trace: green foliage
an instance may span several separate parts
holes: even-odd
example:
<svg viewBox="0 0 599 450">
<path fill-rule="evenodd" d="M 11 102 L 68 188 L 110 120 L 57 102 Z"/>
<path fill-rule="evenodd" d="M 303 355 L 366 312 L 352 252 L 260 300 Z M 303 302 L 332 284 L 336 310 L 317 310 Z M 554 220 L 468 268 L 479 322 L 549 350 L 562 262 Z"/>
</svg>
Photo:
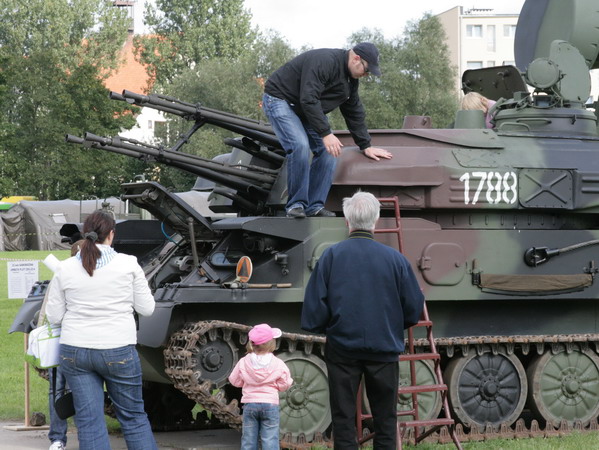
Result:
<svg viewBox="0 0 599 450">
<path fill-rule="evenodd" d="M 243 7 L 243 0 L 157 0 L 154 5 L 148 3 L 144 17 L 146 25 L 150 27 L 152 35 L 137 37 L 135 43 L 137 54 L 142 62 L 150 65 L 150 73 L 159 85 L 164 85 L 185 69 L 199 67 L 209 58 L 235 58 L 250 48 L 256 34 L 251 28 L 250 15 Z"/>
<path fill-rule="evenodd" d="M 402 65 L 408 76 L 409 84 L 417 88 L 416 95 L 410 98 L 407 105 L 408 114 L 430 115 L 437 127 L 445 127 L 453 120 L 457 106 L 457 94 L 454 87 L 454 80 L 456 69 L 451 67 L 448 56 L 449 51 L 446 43 L 446 36 L 440 22 L 437 17 L 426 14 L 424 18 L 415 23 L 410 23 L 403 44 L 405 51 L 398 63 Z"/>
<path fill-rule="evenodd" d="M 293 51 L 278 35 L 271 35 L 267 38 L 261 36 L 248 51 L 235 58 L 216 57 L 206 60 L 198 68 L 186 69 L 168 86 L 169 95 L 194 103 L 197 102 L 203 106 L 230 112 L 235 114 L 254 119 L 259 119 L 263 117 L 260 105 L 264 80 L 281 65 L 296 55 Z"/>
<path fill-rule="evenodd" d="M 254 71 L 256 76 L 264 80 L 277 69 L 295 56 L 300 53 L 293 50 L 286 41 L 276 32 L 271 31 L 266 34 L 260 34 L 256 40 L 251 51 L 244 55 L 246 59 L 248 58 L 255 63 Z M 309 50 L 308 47 L 299 51 L 301 52 Z"/>
<path fill-rule="evenodd" d="M 128 21 L 125 12 L 102 0 L 78 0 L 75 8 L 72 1 L 58 0 L 50 2 L 43 0 L 31 0 L 25 3 L 18 0 L 5 0 L 0 5 L 0 14 L 11 27 L 4 27 L 0 35 L 3 67 L 0 82 L 0 150 L 2 158 L 0 165 L 0 195 L 35 195 L 43 201 L 68 197 L 77 198 L 92 194 L 99 196 L 115 195 L 120 181 L 128 175 L 122 158 L 112 155 L 83 152 L 63 140 L 66 133 L 79 134 L 91 129 L 98 134 L 116 134 L 122 128 L 129 128 L 134 124 L 133 111 L 127 104 L 111 101 L 101 80 L 117 65 L 119 52 L 127 32 Z"/>
<path fill-rule="evenodd" d="M 34 71 L 44 71 L 48 69 L 47 65 L 35 66 L 25 61 L 30 58 L 51 60 L 61 72 L 66 73 L 74 67 L 73 61 L 85 65 L 98 64 L 102 67 L 115 67 L 116 59 L 101 60 L 108 55 L 116 55 L 120 48 L 128 23 L 125 11 L 113 7 L 112 2 L 100 0 L 77 0 L 76 2 L 67 0 L 29 0 L 25 2 L 18 0 L 3 0 L 0 4 L 0 12 L 5 24 L 12 24 L 1 28 L 0 42 L 7 52 L 22 59 L 22 64 Z"/>
<path fill-rule="evenodd" d="M 380 32 L 364 29 L 353 34 L 348 41 L 350 47 L 358 42 L 365 41 L 373 42 L 380 50 L 382 77 L 369 79 L 361 81 L 360 96 L 367 112 L 367 124 L 369 128 L 401 128 L 405 115 L 430 115 L 434 127 L 444 128 L 453 120 L 457 106 L 457 94 L 454 88 L 454 69 L 450 66 L 447 47 L 444 43 L 446 39 L 442 26 L 436 17 L 427 14 L 417 22 L 409 23 L 402 38 L 386 40 Z M 331 115 L 332 128 L 345 128 L 341 115 L 337 112 Z"/>
</svg>

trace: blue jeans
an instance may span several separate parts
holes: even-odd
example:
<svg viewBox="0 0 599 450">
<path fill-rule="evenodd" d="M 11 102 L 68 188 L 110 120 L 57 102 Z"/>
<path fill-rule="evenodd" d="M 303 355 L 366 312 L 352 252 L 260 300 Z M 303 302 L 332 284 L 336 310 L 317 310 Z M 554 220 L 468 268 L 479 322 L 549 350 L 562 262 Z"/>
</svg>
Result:
<svg viewBox="0 0 599 450">
<path fill-rule="evenodd" d="M 287 177 L 288 193 L 287 210 L 300 206 L 304 208 L 306 214 L 313 215 L 323 208 L 332 182 L 337 159 L 327 152 L 322 139 L 309 125 L 306 121 L 300 118 L 286 101 L 264 94 L 263 99 L 263 109 L 287 155 Z"/>
<path fill-rule="evenodd" d="M 67 420 L 61 419 L 56 413 L 54 405 L 53 378 L 53 369 L 48 369 L 49 383 L 49 404 L 50 426 L 48 436 L 50 442 L 61 441 L 66 445 L 67 441 Z M 59 392 L 64 389 L 65 383 L 65 378 L 58 367 L 56 379 L 56 390 Z"/>
<path fill-rule="evenodd" d="M 256 450 L 260 448 L 259 443 L 261 442 L 262 450 L 279 450 L 279 405 L 266 403 L 246 403 L 243 408 L 243 420 L 241 446 L 241 450 Z"/>
<path fill-rule="evenodd" d="M 78 431 L 80 450 L 111 450 L 104 415 L 104 384 L 113 403 L 127 446 L 128 450 L 152 450 L 157 448 L 144 407 L 142 396 L 141 366 L 137 352 L 133 345 L 103 350 L 83 348 L 61 344 L 60 356 L 61 360 L 61 369 L 73 394 L 75 410 L 76 410 L 75 421 Z"/>
</svg>

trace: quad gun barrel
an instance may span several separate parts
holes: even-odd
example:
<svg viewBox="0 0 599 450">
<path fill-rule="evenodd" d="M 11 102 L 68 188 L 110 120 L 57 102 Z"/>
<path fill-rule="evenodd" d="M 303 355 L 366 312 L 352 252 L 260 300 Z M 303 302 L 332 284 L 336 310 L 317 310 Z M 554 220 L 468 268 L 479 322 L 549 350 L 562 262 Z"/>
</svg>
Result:
<svg viewBox="0 0 599 450">
<path fill-rule="evenodd" d="M 87 132 L 81 137 L 66 134 L 66 142 L 79 144 L 85 147 L 107 151 L 150 162 L 165 164 L 217 183 L 214 192 L 232 200 L 239 209 L 256 214 L 268 198 L 278 177 L 285 159 L 279 142 L 270 125 L 251 119 L 181 101 L 171 97 L 155 94 L 145 95 L 125 90 L 122 94 L 111 92 L 110 98 L 176 115 L 193 123 L 192 127 L 170 148 L 159 145 L 152 145 L 120 136 L 104 137 Z M 250 158 L 242 158 L 236 164 L 218 162 L 180 151 L 197 130 L 207 124 L 215 126 L 240 134 L 241 138 L 226 138 L 225 143 L 235 149 L 243 150 Z"/>
</svg>

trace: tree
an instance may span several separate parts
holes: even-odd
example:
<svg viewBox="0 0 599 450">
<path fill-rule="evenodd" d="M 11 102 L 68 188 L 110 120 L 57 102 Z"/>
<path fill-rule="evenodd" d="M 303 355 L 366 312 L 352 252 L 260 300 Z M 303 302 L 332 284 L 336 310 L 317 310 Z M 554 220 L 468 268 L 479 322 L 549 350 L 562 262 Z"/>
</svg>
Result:
<svg viewBox="0 0 599 450">
<path fill-rule="evenodd" d="M 433 123 L 438 127 L 444 127 L 453 121 L 458 104 L 458 98 L 454 83 L 456 68 L 451 66 L 448 56 L 449 50 L 446 44 L 447 37 L 438 18 L 426 13 L 423 18 L 417 22 L 412 22 L 408 25 L 403 44 L 404 51 L 401 58 L 398 62 L 404 70 L 411 84 L 417 88 L 413 96 L 409 97 L 406 109 L 408 114 L 427 115 L 431 116 Z"/>
<path fill-rule="evenodd" d="M 41 200 L 94 195 L 101 196 L 113 195 L 118 192 L 118 184 L 126 175 L 126 169 L 118 156 L 95 152 L 85 152 L 63 140 L 66 133 L 79 135 L 88 130 L 93 130 L 98 134 L 116 134 L 122 128 L 129 128 L 134 124 L 133 109 L 124 103 L 111 101 L 101 80 L 117 65 L 119 52 L 127 33 L 128 19 L 125 12 L 102 0 L 55 0 L 51 2 L 44 0 L 4 0 L 0 5 L 0 13 L 9 27 L 3 27 L 0 33 L 0 43 L 2 66 L 0 84 L 0 151 L 2 155 L 0 170 L 2 177 L 1 194 L 37 195 Z"/>
<path fill-rule="evenodd" d="M 409 23 L 405 30 L 403 37 L 386 41 L 380 32 L 365 29 L 353 34 L 349 40 L 350 47 L 361 41 L 373 42 L 379 48 L 382 74 L 380 78 L 361 81 L 360 97 L 365 106 L 367 114 L 367 124 L 369 128 L 401 128 L 405 115 L 430 115 L 434 127 L 445 127 L 453 120 L 458 104 L 457 95 L 453 84 L 455 68 L 451 67 L 449 59 L 445 33 L 438 19 L 426 13 L 419 21 Z M 346 128 L 341 115 L 337 112 L 331 115 L 332 128 Z"/>
<path fill-rule="evenodd" d="M 137 37 L 135 41 L 136 53 L 142 63 L 149 65 L 149 72 L 159 86 L 171 81 L 186 68 L 194 68 L 211 58 L 234 58 L 249 50 L 256 36 L 255 32 L 251 30 L 251 16 L 243 7 L 243 0 L 157 0 L 154 6 L 148 3 L 144 17 L 153 34 Z"/>
<path fill-rule="evenodd" d="M 14 127 L 9 120 L 6 108 L 2 107 L 7 103 L 6 100 L 8 95 L 7 74 L 4 69 L 7 65 L 9 59 L 3 47 L 0 47 L 0 194 L 8 192 L 12 188 L 13 182 L 7 175 L 6 167 L 13 164 L 10 153 L 6 151 L 6 146 L 2 144 L 6 142 L 8 138 L 13 132 Z"/>
</svg>

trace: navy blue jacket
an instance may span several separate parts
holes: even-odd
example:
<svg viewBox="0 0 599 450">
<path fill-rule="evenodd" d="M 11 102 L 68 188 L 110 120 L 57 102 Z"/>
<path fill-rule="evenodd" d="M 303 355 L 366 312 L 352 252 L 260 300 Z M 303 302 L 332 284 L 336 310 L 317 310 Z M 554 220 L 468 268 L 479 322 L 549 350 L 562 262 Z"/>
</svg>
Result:
<svg viewBox="0 0 599 450">
<path fill-rule="evenodd" d="M 288 62 L 273 73 L 265 83 L 265 92 L 274 97 L 287 101 L 298 116 L 303 119 L 322 137 L 332 133 L 326 114 L 339 107 L 348 128 L 356 144 L 362 151 L 370 146 L 371 139 L 365 124 L 365 111 L 358 94 L 359 81 L 351 77 L 348 67 L 349 51 L 340 49 L 318 49 L 305 52 Z"/>
<path fill-rule="evenodd" d="M 375 241 L 370 232 L 357 230 L 351 233 L 348 239 L 330 247 L 323 253 L 312 274 L 306 289 L 302 312 L 301 327 L 305 330 L 326 335 L 329 344 L 341 353 L 350 354 L 357 359 L 368 359 L 393 362 L 404 349 L 404 329 L 418 322 L 423 308 L 424 298 L 408 260 L 399 251 Z"/>
</svg>

